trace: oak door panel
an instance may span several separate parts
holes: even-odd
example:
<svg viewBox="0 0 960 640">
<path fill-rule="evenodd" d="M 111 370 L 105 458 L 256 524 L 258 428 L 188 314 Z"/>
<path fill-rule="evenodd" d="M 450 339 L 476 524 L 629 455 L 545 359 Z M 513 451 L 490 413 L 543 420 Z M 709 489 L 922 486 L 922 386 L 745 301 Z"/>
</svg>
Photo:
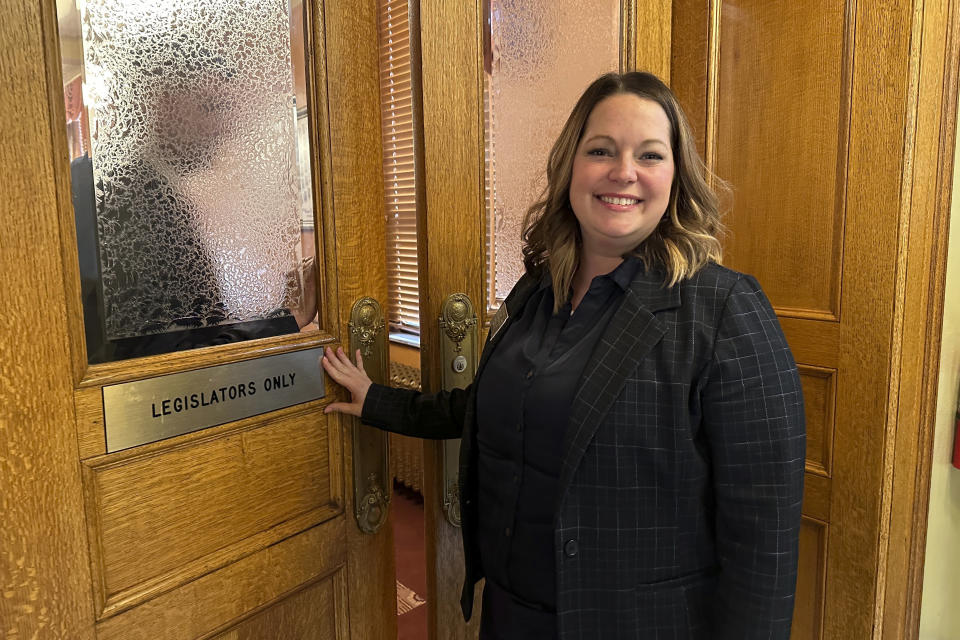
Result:
<svg viewBox="0 0 960 640">
<path fill-rule="evenodd" d="M 316 580 L 333 581 L 334 619 L 338 629 L 347 629 L 343 572 L 346 565 L 345 527 L 352 525 L 343 518 L 336 518 L 260 550 L 220 569 L 152 598 L 144 603 L 97 624 L 97 640 L 179 640 L 202 637 L 230 628 L 240 620 L 246 620 L 248 615 L 280 602 Z M 268 635 L 264 637 L 288 640 L 285 635 Z M 301 610 L 299 615 L 310 616 L 309 611 Z M 337 639 L 349 637 L 344 633 Z M 325 593 L 320 600 L 328 599 Z"/>
<path fill-rule="evenodd" d="M 102 591 L 102 604 L 108 610 L 153 591 L 157 585 L 181 582 L 247 551 L 249 546 L 268 541 L 272 530 L 308 527 L 343 511 L 331 486 L 331 477 L 342 473 L 341 461 L 330 459 L 328 420 L 312 412 L 252 423 L 249 427 L 181 443 L 175 438 L 170 445 L 143 454 L 113 455 L 87 461 L 88 521 L 95 522 L 92 539 Z"/>
<path fill-rule="evenodd" d="M 734 186 L 734 205 L 728 220 L 731 231 L 725 243 L 726 260 L 745 272 L 762 275 L 763 288 L 780 314 L 836 319 L 839 314 L 839 294 L 849 114 L 849 64 L 843 53 L 848 50 L 845 3 L 841 0 L 819 0 L 801 3 L 742 0 L 723 3 L 720 19 L 715 154 L 715 172 Z M 795 38 L 795 34 L 817 34 L 813 37 Z"/>
<path fill-rule="evenodd" d="M 800 364 L 799 369 L 804 398 L 807 436 L 806 470 L 829 478 L 831 472 L 834 429 L 834 409 L 836 402 L 836 370 Z"/>
<path fill-rule="evenodd" d="M 320 581 L 255 614 L 251 617 L 225 632 L 216 636 L 214 640 L 261 640 L 265 638 L 283 638 L 287 640 L 337 640 L 343 636 L 338 634 L 338 621 L 336 615 L 338 596 L 342 597 L 343 577 L 340 573 Z"/>
<path fill-rule="evenodd" d="M 794 612 L 791 639 L 796 640 L 816 640 L 822 638 L 824 603 L 824 586 L 826 571 L 826 559 L 827 529 L 822 522 L 809 518 L 804 518 L 801 525 L 800 538 L 800 563 L 806 569 L 798 575 L 796 604 Z"/>
</svg>

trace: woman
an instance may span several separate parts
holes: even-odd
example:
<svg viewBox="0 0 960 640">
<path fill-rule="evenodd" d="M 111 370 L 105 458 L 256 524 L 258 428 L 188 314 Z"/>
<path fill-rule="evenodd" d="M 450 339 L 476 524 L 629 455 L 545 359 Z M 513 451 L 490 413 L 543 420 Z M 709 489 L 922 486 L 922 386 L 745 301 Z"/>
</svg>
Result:
<svg viewBox="0 0 960 640">
<path fill-rule="evenodd" d="M 468 389 L 429 395 L 375 385 L 341 351 L 328 351 L 321 361 L 328 374 L 351 391 L 352 402 L 331 404 L 326 410 L 350 413 L 379 428 L 427 438 L 463 437 L 460 478 L 466 581 L 461 602 L 466 619 L 471 615 L 475 582 L 485 576 L 480 638 L 731 638 L 789 638 L 795 585 L 805 446 L 802 394 L 796 367 L 772 309 L 754 278 L 720 267 L 719 212 L 687 123 L 671 90 L 649 73 L 602 75 L 580 97 L 549 157 L 545 197 L 528 211 L 524 225 L 525 272 L 493 321 L 474 384 Z"/>
</svg>

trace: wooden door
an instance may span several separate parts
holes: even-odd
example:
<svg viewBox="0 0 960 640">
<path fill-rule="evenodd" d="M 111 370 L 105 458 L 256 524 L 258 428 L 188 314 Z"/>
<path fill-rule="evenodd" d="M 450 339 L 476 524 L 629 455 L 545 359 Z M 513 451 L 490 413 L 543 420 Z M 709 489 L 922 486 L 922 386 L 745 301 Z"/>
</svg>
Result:
<svg viewBox="0 0 960 640">
<path fill-rule="evenodd" d="M 396 609 L 391 524 L 373 534 L 361 533 L 354 514 L 352 422 L 321 410 L 342 392 L 328 378 L 323 398 L 108 454 L 104 431 L 103 387 L 241 362 L 257 367 L 264 357 L 348 343 L 348 322 L 353 302 L 363 296 L 386 299 L 379 129 L 376 11 L 374 2 L 307 2 L 305 24 L 318 263 L 319 329 L 300 333 L 96 365 L 87 365 L 70 182 L 54 0 L 6 4 L 0 34 L 0 64 L 9 83 L 0 100 L 5 132 L 0 173 L 3 195 L 0 361 L 0 502 L 3 506 L 0 561 L 0 637 L 17 640 L 33 637 L 147 639 L 171 638 L 395 639 Z"/>
<path fill-rule="evenodd" d="M 693 2 L 673 2 L 671 82 L 700 137 L 710 168 L 734 188 L 725 247 L 727 265 L 757 276 L 775 308 L 799 366 L 806 401 L 807 452 L 799 576 L 793 638 L 904 638 L 917 634 L 926 488 L 922 481 L 925 437 L 934 404 L 929 381 L 935 380 L 943 264 L 944 177 L 952 162 L 941 141 L 953 139 L 955 22 L 948 20 L 948 8 L 957 4 L 826 0 L 799 3 L 755 1 Z"/>
</svg>

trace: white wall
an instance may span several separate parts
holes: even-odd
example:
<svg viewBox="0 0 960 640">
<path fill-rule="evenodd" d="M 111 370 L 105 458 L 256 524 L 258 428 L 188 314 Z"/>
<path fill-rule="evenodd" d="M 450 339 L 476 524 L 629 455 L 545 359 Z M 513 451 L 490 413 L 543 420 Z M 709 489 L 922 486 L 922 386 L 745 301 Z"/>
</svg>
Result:
<svg viewBox="0 0 960 640">
<path fill-rule="evenodd" d="M 920 627 L 920 640 L 960 640 L 960 469 L 953 468 L 951 461 L 954 442 L 955 420 L 960 384 L 960 161 L 954 165 L 953 192 L 945 297 L 936 425 L 932 465 L 928 528 Z"/>
</svg>

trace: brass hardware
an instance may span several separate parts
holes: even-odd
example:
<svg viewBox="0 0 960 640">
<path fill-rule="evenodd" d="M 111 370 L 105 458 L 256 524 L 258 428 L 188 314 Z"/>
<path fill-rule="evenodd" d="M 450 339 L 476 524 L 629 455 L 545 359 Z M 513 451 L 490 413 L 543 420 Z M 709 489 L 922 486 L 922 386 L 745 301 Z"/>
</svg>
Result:
<svg viewBox="0 0 960 640">
<path fill-rule="evenodd" d="M 462 344 L 470 330 L 474 332 L 473 338 L 475 342 L 475 331 L 477 323 L 477 318 L 473 311 L 473 305 L 465 294 L 458 293 L 450 295 L 445 301 L 441 309 L 440 327 L 442 331 L 454 345 L 455 352 L 460 353 L 462 349 Z M 472 377 L 472 371 L 469 376 Z"/>
<path fill-rule="evenodd" d="M 388 435 L 378 429 L 361 424 L 357 418 L 353 420 L 353 467 L 355 516 L 358 526 L 364 533 L 375 534 L 386 521 L 390 499 L 390 493 L 384 483 L 390 478 L 389 469 Z M 388 384 L 387 356 L 388 352 L 387 334 L 380 305 L 374 298 L 365 297 L 356 301 L 352 308 L 349 325 L 351 355 L 360 349 L 366 374 L 376 383 Z"/>
<path fill-rule="evenodd" d="M 471 383 L 477 367 L 477 331 L 478 321 L 472 302 L 465 294 L 456 293 L 447 297 L 442 306 L 439 324 L 441 330 L 442 375 L 442 389 L 464 388 Z M 443 507 L 447 520 L 454 526 L 461 527 L 461 507 L 459 497 L 458 472 L 459 465 L 460 439 L 444 440 L 442 445 Z"/>
<path fill-rule="evenodd" d="M 149 443 L 325 397 L 323 372 L 316 366 L 321 349 L 309 349 L 178 373 L 102 387 L 106 452 L 113 452 Z"/>
<path fill-rule="evenodd" d="M 365 533 L 375 533 L 383 525 L 389 504 L 389 498 L 385 495 L 382 484 L 376 473 L 371 473 L 368 477 L 367 491 L 357 503 L 356 510 L 356 515 L 359 527 Z"/>
<path fill-rule="evenodd" d="M 358 347 L 365 359 L 371 355 L 375 346 L 378 335 L 383 339 L 383 348 L 386 349 L 386 335 L 381 333 L 385 327 L 379 303 L 374 299 L 367 296 L 358 300 L 354 305 L 351 312 L 351 319 L 348 325 L 351 333 L 351 351 L 355 352 Z M 384 350 L 384 366 L 386 362 L 386 354 Z"/>
</svg>

